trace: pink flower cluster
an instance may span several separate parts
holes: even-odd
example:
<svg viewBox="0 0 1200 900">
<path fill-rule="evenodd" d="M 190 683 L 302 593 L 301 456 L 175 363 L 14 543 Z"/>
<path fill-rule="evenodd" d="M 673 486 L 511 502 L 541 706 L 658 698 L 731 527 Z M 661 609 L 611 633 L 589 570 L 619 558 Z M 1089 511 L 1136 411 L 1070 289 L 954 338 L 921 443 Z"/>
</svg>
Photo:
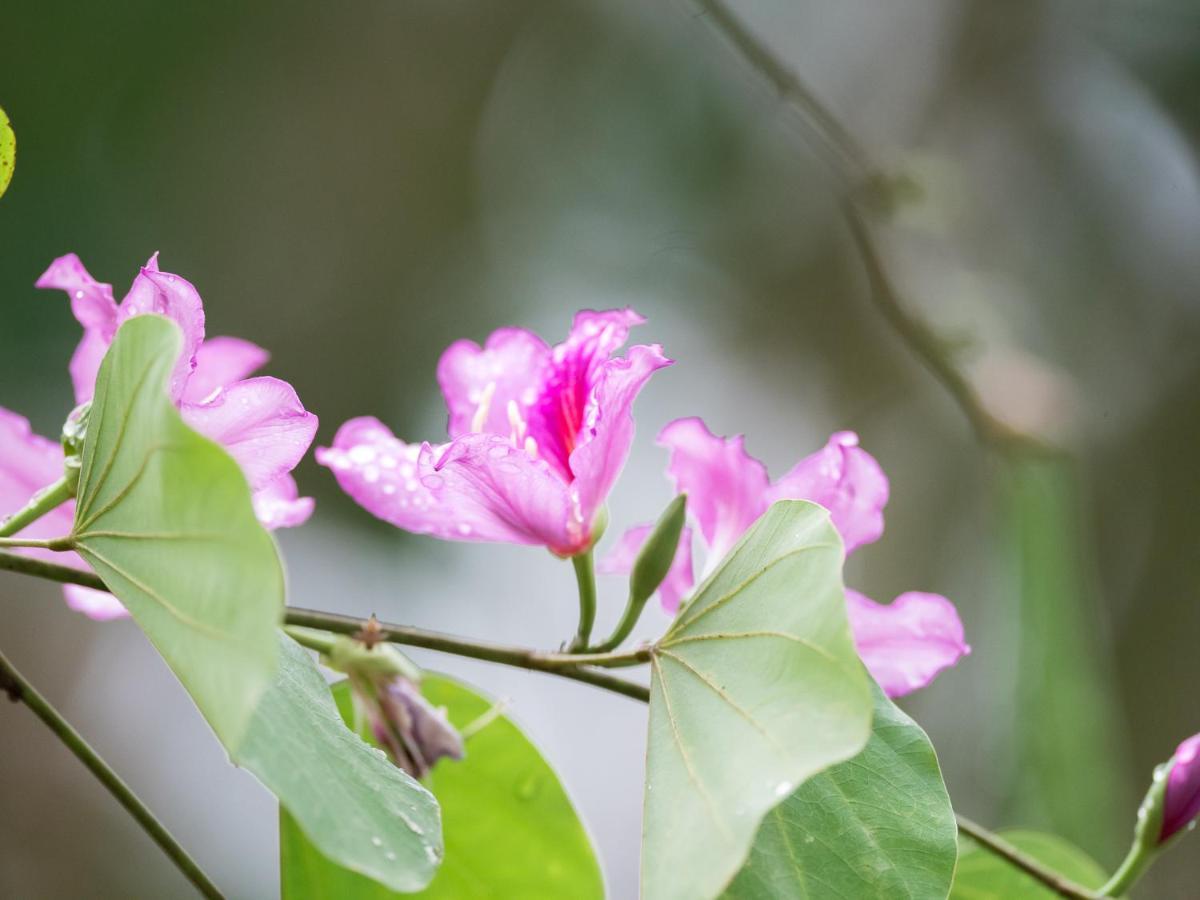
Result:
<svg viewBox="0 0 1200 900">
<path fill-rule="evenodd" d="M 451 540 L 492 541 L 544 546 L 562 557 L 591 551 L 604 503 L 627 458 L 634 434 L 633 403 L 654 372 L 672 364 L 659 345 L 634 345 L 620 357 L 631 328 L 645 321 L 631 309 L 579 312 L 566 339 L 553 347 L 523 328 L 494 331 L 483 346 L 463 340 L 448 347 L 436 371 L 449 414 L 447 441 L 406 444 L 375 418 L 354 418 L 339 429 L 331 447 L 317 450 L 317 461 L 332 470 L 342 488 L 372 514 L 406 530 Z M 172 318 L 183 334 L 184 346 L 169 383 L 170 395 L 188 426 L 218 442 L 238 461 L 246 477 L 259 520 L 268 528 L 298 525 L 312 514 L 312 499 L 300 497 L 290 473 L 310 446 L 318 424 L 285 381 L 250 375 L 267 361 L 266 351 L 239 338 L 205 338 L 204 310 L 198 293 L 186 279 L 160 271 L 153 256 L 118 305 L 110 285 L 96 282 L 73 253 L 55 261 L 36 285 L 65 291 L 84 334 L 68 366 L 78 403 L 91 399 L 101 361 L 122 321 L 151 312 Z M 849 553 L 881 537 L 889 484 L 875 459 L 857 446 L 857 436 L 844 431 L 773 483 L 761 462 L 746 454 L 742 438 L 721 439 L 694 417 L 669 423 L 658 440 L 672 452 L 668 472 L 677 490 L 688 494 L 688 509 L 713 569 L 768 506 L 779 498 L 807 499 L 827 507 Z M 894 697 L 922 686 L 969 651 L 954 605 L 940 595 L 910 592 L 883 606 L 855 591 L 847 591 L 848 610 L 858 648 L 869 670 Z M 57 443 L 33 434 L 26 419 L 0 408 L 0 510 L 16 510 L 63 473 L 63 452 Z M 685 528 L 672 568 L 659 592 L 670 613 L 693 591 L 692 529 Z M 99 620 L 125 614 L 111 595 L 68 585 L 68 604 Z M 643 524 L 625 533 L 601 567 L 609 572 L 627 572 L 650 529 Z M 74 507 L 69 501 L 24 530 L 21 537 L 49 538 L 69 533 Z M 68 564 L 83 567 L 81 559 L 67 553 Z"/>
<path fill-rule="evenodd" d="M 63 290 L 70 299 L 73 314 L 85 331 L 68 366 L 77 404 L 91 399 L 102 359 L 122 322 L 139 314 L 156 313 L 174 320 L 183 334 L 184 345 L 170 382 L 170 395 L 188 426 L 222 445 L 239 462 L 251 489 L 255 512 L 265 528 L 301 525 L 313 512 L 313 499 L 300 496 L 291 472 L 307 451 L 317 431 L 317 418 L 306 411 L 290 384 L 272 377 L 248 377 L 268 361 L 267 351 L 247 341 L 229 337 L 205 338 L 205 318 L 201 299 L 194 286 L 181 276 L 159 271 L 156 253 L 140 271 L 120 305 L 115 302 L 111 285 L 95 281 L 76 255 L 69 254 L 54 261 L 37 282 L 37 287 Z M 0 407 L 0 510 L 7 512 L 21 508 L 40 489 L 63 475 L 63 452 L 59 444 L 34 434 L 25 419 Z M 97 619 L 109 619 L 127 615 L 120 603 L 109 594 L 69 584 L 64 588 L 69 606 Z M 70 532 L 75 506 L 69 501 L 22 531 L 18 537 L 58 538 Z M 74 554 L 48 554 L 56 560 L 85 569 L 84 563 Z M 30 549 L 29 554 L 49 553 Z"/>
</svg>

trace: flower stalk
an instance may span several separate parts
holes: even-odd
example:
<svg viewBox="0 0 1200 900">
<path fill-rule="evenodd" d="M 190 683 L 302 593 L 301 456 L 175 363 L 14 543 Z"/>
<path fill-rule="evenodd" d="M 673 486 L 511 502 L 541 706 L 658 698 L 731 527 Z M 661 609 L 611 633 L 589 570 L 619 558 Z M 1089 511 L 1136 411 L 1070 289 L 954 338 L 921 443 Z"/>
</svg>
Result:
<svg viewBox="0 0 1200 900">
<path fill-rule="evenodd" d="M 16 534 L 60 505 L 74 497 L 76 475 L 74 479 L 65 475 L 36 493 L 22 509 L 0 522 L 0 538 L 7 538 Z"/>
<path fill-rule="evenodd" d="M 568 652 L 575 653 L 586 650 L 590 642 L 595 620 L 597 604 L 595 572 L 593 552 L 591 548 L 571 558 L 577 581 L 579 600 L 579 622 L 576 634 L 568 647 Z"/>
<path fill-rule="evenodd" d="M 223 896 L 220 891 L 163 825 L 129 787 L 66 720 L 22 675 L 1 652 L 0 655 L 0 690 L 5 691 L 13 702 L 23 702 L 88 769 L 163 851 L 201 895 L 212 900 L 219 900 Z"/>
</svg>

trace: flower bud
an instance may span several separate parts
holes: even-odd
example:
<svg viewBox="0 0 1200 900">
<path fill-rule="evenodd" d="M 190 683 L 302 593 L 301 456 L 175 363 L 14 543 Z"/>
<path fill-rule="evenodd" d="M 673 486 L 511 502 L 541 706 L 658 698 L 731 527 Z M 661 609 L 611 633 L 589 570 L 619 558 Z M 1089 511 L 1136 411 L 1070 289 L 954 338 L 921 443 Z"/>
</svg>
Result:
<svg viewBox="0 0 1200 900">
<path fill-rule="evenodd" d="M 1170 768 L 1166 780 L 1161 829 L 1159 835 L 1159 844 L 1164 843 L 1180 831 L 1193 826 L 1200 813 L 1200 733 L 1182 741 L 1169 764 Z"/>
<path fill-rule="evenodd" d="M 463 738 L 448 720 L 444 709 L 436 708 L 425 699 L 412 681 L 400 676 L 374 686 L 374 696 L 365 699 L 371 728 L 376 741 L 383 747 L 396 765 L 420 780 L 424 778 L 440 758 L 462 759 L 464 755 Z"/>
<path fill-rule="evenodd" d="M 86 401 L 73 409 L 63 426 L 60 439 L 64 454 L 64 472 L 73 493 L 78 482 L 82 462 L 83 448 L 91 412 L 91 401 Z"/>
</svg>

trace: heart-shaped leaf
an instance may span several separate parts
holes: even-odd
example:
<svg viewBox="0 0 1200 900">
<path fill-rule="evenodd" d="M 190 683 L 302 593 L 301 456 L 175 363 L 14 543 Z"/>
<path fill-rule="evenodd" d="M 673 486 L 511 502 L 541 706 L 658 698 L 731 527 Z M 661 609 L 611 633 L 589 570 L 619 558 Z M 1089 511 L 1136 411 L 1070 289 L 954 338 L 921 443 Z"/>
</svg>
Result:
<svg viewBox="0 0 1200 900">
<path fill-rule="evenodd" d="M 316 892 L 307 896 L 348 897 L 357 895 L 320 888 L 319 873 L 330 869 L 367 885 L 409 892 L 419 890 L 430 882 L 444 853 L 437 800 L 419 783 L 391 763 L 381 751 L 369 745 L 346 727 L 325 681 L 309 654 L 280 632 L 280 666 L 275 683 L 263 697 L 243 742 L 230 752 L 234 760 L 257 776 L 281 801 L 293 836 L 319 864 L 313 871 L 301 863 L 298 868 Z M 288 884 L 288 865 L 284 865 L 284 882 Z"/>
<path fill-rule="evenodd" d="M 653 650 L 643 837 L 642 882 L 645 900 L 712 898 L 720 894 L 744 863 L 763 817 L 813 775 L 860 752 L 869 737 L 872 703 L 868 680 L 851 641 L 841 578 L 843 545 L 824 508 L 805 501 L 779 501 L 769 509 L 705 583 Z"/>
<path fill-rule="evenodd" d="M 12 178 L 15 166 L 16 150 L 16 140 L 15 133 L 7 116 L 2 108 L 0 108 L 0 197 L 4 194 Z"/>
<path fill-rule="evenodd" d="M 424 898 L 479 898 L 512 897 L 552 900 L 564 897 L 599 900 L 604 897 L 603 878 L 585 829 L 558 778 L 538 750 L 508 717 L 499 716 L 468 739 L 466 759 L 459 761 L 443 760 L 433 770 L 430 785 L 443 810 L 446 857 L 432 884 L 418 895 Z M 312 900 L 335 897 L 351 900 L 389 900 L 398 894 L 328 861 L 303 837 L 290 815 L 280 815 L 281 874 L 284 900 Z M 452 723 L 463 728 L 488 713 L 492 703 L 462 683 L 446 677 L 426 675 L 421 690 L 432 703 L 446 707 Z M 340 682 L 333 690 L 346 721 L 354 720 L 348 682 Z"/>
<path fill-rule="evenodd" d="M 950 900 L 1056 900 L 1060 895 L 987 849 L 964 837 Z M 1054 835 L 1022 830 L 1010 830 L 998 833 L 1004 840 L 1055 871 L 1085 888 L 1096 889 L 1105 883 L 1107 876 L 1103 869 L 1083 851 Z"/>
<path fill-rule="evenodd" d="M 276 661 L 276 627 L 283 611 L 284 581 L 275 543 L 254 517 L 248 486 L 237 464 L 222 448 L 188 428 L 167 396 L 167 383 L 183 344 L 176 324 L 154 314 L 134 317 L 121 326 L 101 366 L 83 450 L 71 544 L 119 598 L 183 684 L 227 749 L 236 746 L 274 672 Z"/>
<path fill-rule="evenodd" d="M 813 900 L 824 897 L 905 898 L 912 900 L 945 900 L 950 890 L 958 851 L 955 818 L 933 748 L 923 730 L 888 699 L 876 685 L 873 733 L 865 749 L 857 756 L 815 775 L 767 816 L 757 834 L 751 856 L 725 895 L 728 900 Z"/>
</svg>

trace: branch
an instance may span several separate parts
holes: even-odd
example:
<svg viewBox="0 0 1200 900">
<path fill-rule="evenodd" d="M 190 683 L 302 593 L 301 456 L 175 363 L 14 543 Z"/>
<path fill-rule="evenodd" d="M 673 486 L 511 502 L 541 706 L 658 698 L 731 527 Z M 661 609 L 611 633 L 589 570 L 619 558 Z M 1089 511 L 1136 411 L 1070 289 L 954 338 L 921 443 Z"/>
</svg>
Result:
<svg viewBox="0 0 1200 900">
<path fill-rule="evenodd" d="M 107 587 L 101 578 L 94 573 L 9 552 L 0 551 L 0 569 L 17 572 L 64 584 L 75 584 L 101 591 L 108 591 Z"/>
<path fill-rule="evenodd" d="M 1060 896 L 1074 900 L 1097 900 L 1100 895 L 1062 876 L 1053 870 L 1043 865 L 999 836 L 956 812 L 956 820 L 960 832 L 966 834 L 981 846 L 1037 880 Z"/>
<path fill-rule="evenodd" d="M 0 652 L 0 690 L 5 691 L 13 702 L 23 702 L 89 770 L 164 852 L 201 895 L 212 900 L 221 900 L 222 894 L 176 840 L 126 784 L 62 716 L 20 673 Z"/>
<path fill-rule="evenodd" d="M 649 692 L 646 687 L 589 667 L 594 666 L 612 667 L 637 665 L 649 661 L 649 650 L 639 650 L 628 653 L 570 654 L 547 653 L 527 648 L 499 645 L 402 625 L 379 623 L 377 633 L 385 641 L 433 650 L 534 671 L 546 672 L 613 691 L 644 702 L 648 701 Z M 288 606 L 285 616 L 286 624 L 320 629 L 340 634 L 353 635 L 363 630 L 368 621 L 360 618 Z"/>
</svg>

